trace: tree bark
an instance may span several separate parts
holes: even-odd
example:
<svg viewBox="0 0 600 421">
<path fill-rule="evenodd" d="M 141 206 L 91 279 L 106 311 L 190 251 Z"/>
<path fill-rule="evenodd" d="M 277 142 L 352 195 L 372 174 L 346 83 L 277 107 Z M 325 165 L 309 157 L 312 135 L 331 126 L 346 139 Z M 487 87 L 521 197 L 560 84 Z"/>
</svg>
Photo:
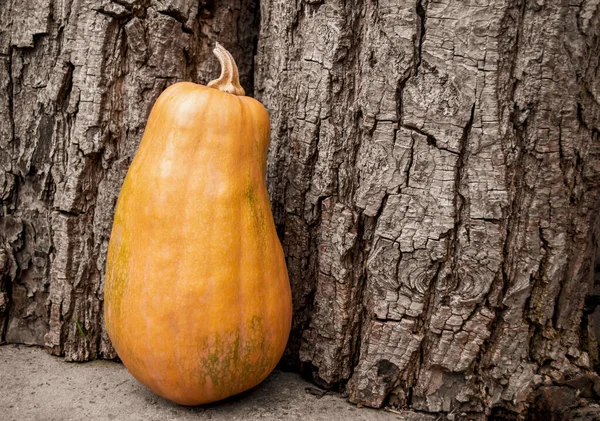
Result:
<svg viewBox="0 0 600 421">
<path fill-rule="evenodd" d="M 106 252 L 114 208 L 121 184 L 141 137 L 149 111 L 158 95 L 170 84 L 182 80 L 205 83 L 219 75 L 219 66 L 211 51 L 217 39 L 236 56 L 243 85 L 251 94 L 253 82 L 253 57 L 258 27 L 257 5 L 254 0 L 201 1 L 189 0 L 81 0 L 29 1 L 11 0 L 0 4 L 0 48 L 2 95 L 0 102 L 0 196 L 2 202 L 0 224 L 0 337 L 8 342 L 44 345 L 54 354 L 78 361 L 116 357 L 103 327 L 102 298 Z"/>
<path fill-rule="evenodd" d="M 118 190 L 141 137 L 151 105 L 165 87 L 181 79 L 204 83 L 218 75 L 217 62 L 209 53 L 215 39 L 224 44 L 236 57 L 245 89 L 263 102 L 272 116 L 272 136 L 267 175 L 274 214 L 286 254 L 294 298 L 294 324 L 284 363 L 301 369 L 322 386 L 348 392 L 350 401 L 376 407 L 388 404 L 469 419 L 525 417 L 529 401 L 541 407 L 554 396 L 537 388 L 588 373 L 598 359 L 590 308 L 584 312 L 584 299 L 593 287 L 593 263 L 600 230 L 600 0 L 576 2 L 508 0 L 489 2 L 262 0 L 259 12 L 256 0 L 199 1 L 189 0 L 47 0 L 35 2 L 8 0 L 0 6 L 0 111 L 0 341 L 42 345 L 72 361 L 116 357 L 102 326 L 102 296 L 106 249 Z"/>
<path fill-rule="evenodd" d="M 376 407 L 389 403 L 434 412 L 450 412 L 474 417 L 525 412 L 527 398 L 536 386 L 590 370 L 590 360 L 581 337 L 582 306 L 592 286 L 594 251 L 597 244 L 600 176 L 600 37 L 600 2 L 519 1 L 481 2 L 302 1 L 263 0 L 255 85 L 257 96 L 272 113 L 272 137 L 268 173 L 274 211 L 286 252 L 294 296 L 294 323 L 288 358 L 297 359 L 318 383 L 347 390 L 350 401 Z"/>
</svg>

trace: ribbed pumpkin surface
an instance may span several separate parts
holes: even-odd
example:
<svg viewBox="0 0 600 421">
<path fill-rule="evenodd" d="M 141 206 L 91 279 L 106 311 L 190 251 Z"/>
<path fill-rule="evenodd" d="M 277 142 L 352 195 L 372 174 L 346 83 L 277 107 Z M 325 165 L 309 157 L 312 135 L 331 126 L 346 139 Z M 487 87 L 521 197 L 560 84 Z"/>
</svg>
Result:
<svg viewBox="0 0 600 421">
<path fill-rule="evenodd" d="M 132 163 L 119 196 L 108 253 L 105 293 L 105 321 L 110 338 L 120 358 L 134 376 L 157 394 L 181 404 L 192 405 L 215 401 L 241 392 L 258 384 L 272 371 L 284 351 L 291 323 L 291 293 L 283 254 L 275 229 L 265 183 L 266 157 L 269 140 L 269 118 L 264 106 L 253 99 L 186 82 L 173 85 L 160 96 L 153 108 L 139 149 Z"/>
</svg>

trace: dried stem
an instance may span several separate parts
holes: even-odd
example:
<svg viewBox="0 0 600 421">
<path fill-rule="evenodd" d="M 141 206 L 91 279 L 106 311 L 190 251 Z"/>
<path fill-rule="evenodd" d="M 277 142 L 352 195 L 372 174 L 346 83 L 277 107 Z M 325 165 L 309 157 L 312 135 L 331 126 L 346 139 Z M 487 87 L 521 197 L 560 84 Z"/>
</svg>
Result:
<svg viewBox="0 0 600 421">
<path fill-rule="evenodd" d="M 239 75 L 237 66 L 233 57 L 222 45 L 217 42 L 213 52 L 221 64 L 221 73 L 218 79 L 209 82 L 207 86 L 220 90 L 224 92 L 244 97 L 245 93 L 239 82 Z"/>
</svg>

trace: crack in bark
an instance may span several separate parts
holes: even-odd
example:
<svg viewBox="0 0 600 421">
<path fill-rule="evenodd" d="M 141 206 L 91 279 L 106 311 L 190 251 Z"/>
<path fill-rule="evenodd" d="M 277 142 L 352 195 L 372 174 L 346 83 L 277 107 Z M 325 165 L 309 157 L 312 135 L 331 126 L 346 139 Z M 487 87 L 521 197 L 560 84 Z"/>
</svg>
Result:
<svg viewBox="0 0 600 421">
<path fill-rule="evenodd" d="M 193 30 L 187 25 L 187 19 L 185 15 L 181 11 L 174 9 L 158 10 L 157 8 L 157 12 L 162 15 L 167 16 L 173 19 L 181 24 L 181 28 L 184 33 L 192 34 Z"/>
<path fill-rule="evenodd" d="M 408 163 L 406 166 L 406 170 L 405 177 L 406 182 L 405 183 L 406 187 L 409 187 L 410 175 L 411 169 L 413 168 L 414 156 L 414 148 L 416 140 L 411 134 L 411 138 L 410 153 Z"/>
<path fill-rule="evenodd" d="M 451 272 L 453 279 L 452 285 L 457 285 L 459 281 L 457 278 L 458 274 L 459 259 L 458 246 L 458 238 L 460 234 L 460 230 L 464 223 L 465 215 L 465 207 L 468 201 L 461 192 L 466 175 L 465 170 L 470 154 L 468 146 L 468 140 L 474 119 L 476 103 L 473 103 L 469 119 L 464 128 L 463 133 L 459 142 L 459 151 L 456 163 L 456 170 L 454 182 L 454 216 L 455 218 L 453 231 L 449 240 L 449 246 L 447 254 L 447 258 L 452 258 L 451 267 Z"/>
<path fill-rule="evenodd" d="M 407 398 L 408 407 L 412 407 L 414 403 L 413 401 L 418 374 L 426 362 L 426 357 L 430 349 L 428 336 L 430 323 L 433 316 L 433 305 L 435 301 L 435 292 L 439 277 L 443 264 L 438 262 L 436 266 L 436 270 L 429 284 L 429 288 L 424 292 L 424 306 L 422 312 L 422 317 L 418 318 L 414 329 L 418 334 L 422 335 L 422 339 L 417 350 L 414 354 L 415 361 L 414 365 L 409 366 L 409 373 L 408 378 L 413 378 L 413 382 L 409 383 Z"/>
<path fill-rule="evenodd" d="M 417 32 L 418 42 L 415 49 L 415 61 L 413 74 L 417 76 L 422 60 L 422 47 L 426 31 L 426 8 L 429 0 L 417 0 L 416 7 L 416 13 L 418 17 L 417 22 Z M 424 7 L 423 2 L 426 2 Z"/>
<path fill-rule="evenodd" d="M 358 267 L 362 268 L 358 276 L 357 291 L 357 297 L 356 302 L 360 304 L 356 314 L 357 320 L 355 324 L 354 338 L 354 345 L 352 349 L 352 362 L 348 379 L 353 378 L 360 359 L 362 341 L 363 337 L 362 332 L 364 321 L 367 314 L 367 310 L 363 304 L 367 280 L 367 275 L 366 266 L 364 262 L 372 243 L 371 235 L 366 235 L 365 224 L 365 216 L 361 213 L 358 218 L 356 249 L 355 259 L 357 264 L 360 263 Z"/>
<path fill-rule="evenodd" d="M 13 47 L 9 45 L 8 60 L 8 77 L 9 79 L 7 96 L 8 96 L 9 119 L 10 121 L 10 145 L 13 147 L 11 156 L 15 156 L 16 154 L 17 143 L 15 137 L 15 131 L 14 108 L 14 89 L 13 66 Z M 11 161 L 11 171 L 15 172 L 13 167 L 14 165 Z M 15 200 L 16 202 L 16 195 Z"/>
<path fill-rule="evenodd" d="M 431 134 L 419 128 L 409 124 L 401 124 L 402 127 L 415 132 L 424 136 L 425 136 L 429 145 L 441 150 L 444 150 L 454 154 L 457 154 L 457 152 L 449 150 L 449 149 L 441 147 L 439 147 L 437 143 L 437 139 Z"/>
<path fill-rule="evenodd" d="M 61 105 L 61 109 L 63 113 L 66 113 L 67 108 L 69 104 L 69 99 L 73 86 L 73 74 L 75 67 L 69 60 L 66 65 L 67 65 L 67 71 L 65 75 L 61 84 L 61 87 L 57 95 L 56 102 Z"/>
<path fill-rule="evenodd" d="M 14 85 L 12 63 L 13 47 L 9 45 L 7 57 L 8 89 L 7 95 L 8 101 L 10 136 L 9 144 L 12 146 L 12 155 L 14 156 L 16 147 L 15 136 L 14 107 Z M 3 271 L 0 275 L 0 293 L 4 292 L 5 301 L 4 308 L 1 315 L 3 320 L 2 326 L 0 326 L 0 343 L 4 343 L 6 339 L 6 334 L 8 330 L 8 326 L 10 311 L 12 303 L 12 283 L 9 278 L 8 274 Z M 13 211 L 17 201 L 16 190 L 18 186 L 18 178 L 15 174 L 12 190 L 8 195 L 3 190 L 1 199 L 7 198 L 9 201 L 12 195 L 13 203 Z M 6 221 L 5 219 L 8 215 L 9 209 L 6 204 L 5 200 L 1 200 L 2 204 L 2 214 L 0 217 L 3 223 L 3 229 L 6 230 Z M 8 250 L 3 249 L 6 260 L 3 266 L 6 272 L 9 264 L 8 259 Z M 4 247 L 1 243 L 0 247 Z"/>
<path fill-rule="evenodd" d="M 98 8 L 96 9 L 91 9 L 98 13 L 105 16 L 109 17 L 113 19 L 126 21 L 127 20 L 132 17 L 132 12 L 128 9 L 127 12 L 123 13 L 114 12 L 109 10 L 106 10 L 102 8 Z"/>
</svg>

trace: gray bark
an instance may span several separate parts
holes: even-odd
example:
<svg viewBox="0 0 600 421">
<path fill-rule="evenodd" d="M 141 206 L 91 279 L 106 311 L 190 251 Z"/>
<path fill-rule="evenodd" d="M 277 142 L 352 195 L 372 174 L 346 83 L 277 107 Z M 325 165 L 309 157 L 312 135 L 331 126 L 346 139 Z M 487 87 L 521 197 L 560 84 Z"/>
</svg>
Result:
<svg viewBox="0 0 600 421">
<path fill-rule="evenodd" d="M 583 312 L 584 298 L 593 288 L 593 262 L 600 231 L 600 0 L 576 2 L 507 0 L 492 2 L 262 0 L 259 43 L 257 1 L 131 0 L 49 0 L 34 2 L 11 0 L 0 4 L 0 109 L 0 340 L 41 345 L 71 361 L 115 357 L 102 324 L 102 292 L 106 249 L 116 197 L 143 130 L 152 103 L 165 87 L 181 79 L 204 83 L 218 75 L 217 62 L 209 55 L 213 40 L 220 40 L 237 59 L 244 87 L 264 103 L 271 115 L 273 132 L 267 173 L 274 214 L 285 250 L 294 298 L 294 324 L 284 362 L 302 370 L 323 386 L 347 392 L 351 402 L 377 407 L 387 404 L 467 418 L 526 416 L 528 401 L 539 405 L 555 396 L 535 388 L 554 383 L 570 394 L 570 378 L 587 374 L 598 359 L 592 310 Z"/>
<path fill-rule="evenodd" d="M 139 143 L 150 108 L 161 91 L 176 81 L 187 80 L 205 83 L 219 75 L 219 65 L 210 52 L 216 38 L 236 56 L 245 89 L 252 93 L 253 52 L 256 41 L 258 20 L 255 1 L 239 0 L 212 2 L 189 0 L 114 1 L 82 0 L 29 1 L 11 0 L 0 4 L 0 80 L 3 94 L 0 100 L 0 247 L 0 337 L 8 342 L 44 345 L 54 354 L 79 361 L 100 357 L 113 358 L 115 354 L 106 335 L 102 321 L 102 297 L 106 251 L 116 199 L 125 173 Z"/>
<path fill-rule="evenodd" d="M 476 417 L 507 411 L 523 414 L 533 388 L 590 370 L 590 358 L 581 339 L 582 306 L 592 284 L 594 249 L 598 233 L 600 170 L 600 40 L 600 1 L 591 0 L 576 3 L 515 1 L 483 2 L 301 1 L 271 0 L 262 2 L 255 93 L 271 112 L 273 134 L 268 173 L 275 215 L 284 243 L 294 294 L 294 328 L 289 351 L 320 384 L 345 389 L 351 401 L 377 407 L 386 403 Z"/>
</svg>

